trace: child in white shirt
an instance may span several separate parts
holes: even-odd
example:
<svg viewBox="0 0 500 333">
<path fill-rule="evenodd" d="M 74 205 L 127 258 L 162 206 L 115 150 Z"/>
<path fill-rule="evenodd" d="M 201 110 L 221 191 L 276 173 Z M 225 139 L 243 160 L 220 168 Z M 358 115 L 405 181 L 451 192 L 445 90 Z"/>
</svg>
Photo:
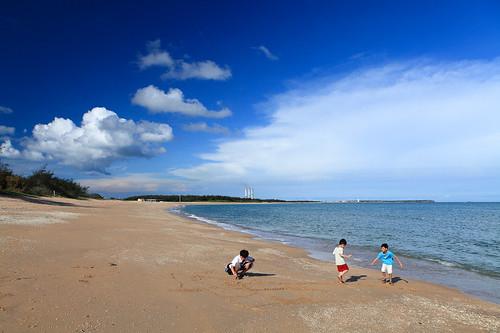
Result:
<svg viewBox="0 0 500 333">
<path fill-rule="evenodd" d="M 353 255 L 348 255 L 344 254 L 344 248 L 346 247 L 347 243 L 346 239 L 341 239 L 338 246 L 334 249 L 333 254 L 335 257 L 335 261 L 337 266 L 338 274 L 338 279 L 340 283 L 345 283 L 343 279 L 343 277 L 349 270 L 349 268 L 344 259 L 349 258 Z"/>
</svg>

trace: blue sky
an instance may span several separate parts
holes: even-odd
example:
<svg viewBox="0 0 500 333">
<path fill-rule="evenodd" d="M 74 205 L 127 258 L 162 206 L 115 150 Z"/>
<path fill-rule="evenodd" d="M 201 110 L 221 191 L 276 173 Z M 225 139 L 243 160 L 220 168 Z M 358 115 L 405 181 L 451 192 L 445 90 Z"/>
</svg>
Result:
<svg viewBox="0 0 500 333">
<path fill-rule="evenodd" d="M 17 171 L 26 174 L 46 163 L 59 176 L 74 178 L 98 192 L 117 197 L 135 193 L 186 193 L 242 195 L 245 183 L 253 186 L 258 197 L 295 199 L 406 198 L 427 198 L 445 201 L 500 201 L 500 54 L 500 5 L 492 1 L 391 2 L 387 1 L 311 2 L 159 2 L 24 2 L 3 4 L 0 14 L 0 158 Z"/>
</svg>

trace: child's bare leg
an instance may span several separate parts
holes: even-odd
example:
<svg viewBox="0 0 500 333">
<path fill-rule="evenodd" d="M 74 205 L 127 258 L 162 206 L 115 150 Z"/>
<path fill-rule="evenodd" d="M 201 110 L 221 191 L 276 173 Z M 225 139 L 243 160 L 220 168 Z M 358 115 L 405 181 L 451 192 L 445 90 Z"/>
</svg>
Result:
<svg viewBox="0 0 500 333">
<path fill-rule="evenodd" d="M 339 275 L 340 275 L 340 280 L 343 284 L 344 283 L 343 278 L 343 276 L 350 270 L 344 270 L 346 271 L 342 271 Z"/>
<path fill-rule="evenodd" d="M 393 273 L 389 274 L 389 284 L 392 285 L 392 274 Z"/>
<path fill-rule="evenodd" d="M 250 270 L 253 266 L 253 263 L 246 263 L 243 270 L 244 272 L 245 273 Z"/>
<path fill-rule="evenodd" d="M 386 281 L 386 273 L 384 272 L 382 272 L 382 283 L 385 283 Z"/>
</svg>

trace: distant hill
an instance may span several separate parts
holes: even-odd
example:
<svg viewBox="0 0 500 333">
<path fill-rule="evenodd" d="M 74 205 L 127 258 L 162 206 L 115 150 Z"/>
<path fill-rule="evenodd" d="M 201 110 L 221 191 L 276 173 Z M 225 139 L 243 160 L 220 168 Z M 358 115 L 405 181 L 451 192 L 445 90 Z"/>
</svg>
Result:
<svg viewBox="0 0 500 333">
<path fill-rule="evenodd" d="M 310 201 L 290 201 L 275 199 L 252 199 L 237 197 L 226 196 L 216 195 L 182 195 L 179 199 L 179 195 L 139 195 L 135 196 L 128 197 L 122 200 L 132 201 L 136 201 L 139 199 L 149 200 L 153 200 L 165 202 L 179 202 L 180 199 L 183 202 L 233 202 L 246 203 L 273 202 L 277 203 L 294 202 L 312 202 Z"/>
<path fill-rule="evenodd" d="M 334 203 L 435 203 L 435 201 L 433 200 L 341 200 L 337 201 L 332 202 Z"/>
</svg>

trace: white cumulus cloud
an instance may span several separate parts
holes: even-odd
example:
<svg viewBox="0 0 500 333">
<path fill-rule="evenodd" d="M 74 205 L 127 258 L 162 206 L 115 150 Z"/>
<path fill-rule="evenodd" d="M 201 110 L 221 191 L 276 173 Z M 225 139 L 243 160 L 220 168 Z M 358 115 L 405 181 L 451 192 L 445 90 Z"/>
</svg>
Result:
<svg viewBox="0 0 500 333">
<path fill-rule="evenodd" d="M 192 123 L 184 125 L 183 128 L 184 130 L 192 132 L 202 132 L 216 134 L 229 134 L 229 129 L 225 127 L 218 124 L 216 124 L 210 125 L 205 122 L 199 122 L 197 123 Z"/>
<path fill-rule="evenodd" d="M 146 108 L 151 112 L 156 113 L 178 113 L 189 116 L 198 116 L 210 118 L 224 118 L 231 115 L 231 111 L 227 108 L 216 111 L 209 110 L 200 102 L 196 99 L 186 99 L 183 93 L 180 89 L 172 88 L 166 92 L 153 85 L 148 86 L 137 90 L 132 100 L 132 103 Z"/>
<path fill-rule="evenodd" d="M 165 152 L 163 143 L 173 138 L 172 129 L 168 124 L 157 123 L 145 121 L 136 122 L 121 118 L 114 112 L 102 107 L 96 107 L 83 115 L 81 125 L 77 126 L 72 120 L 63 118 L 56 118 L 48 124 L 39 124 L 34 127 L 31 137 L 25 138 L 22 142 L 23 148 L 16 153 L 12 149 L 10 141 L 4 142 L 0 155 L 4 157 L 18 157 L 32 160 L 57 162 L 84 170 L 90 170 L 102 172 L 114 161 L 132 157 L 151 157 Z"/>
<path fill-rule="evenodd" d="M 166 72 L 162 75 L 162 78 L 167 79 L 173 79 L 184 80 L 191 79 L 214 80 L 228 80 L 232 75 L 229 66 L 220 66 L 213 61 L 209 60 L 198 61 L 192 62 L 188 62 L 182 59 L 175 59 L 166 51 L 161 49 L 161 40 L 155 40 L 147 43 L 148 54 L 144 55 L 140 55 L 138 59 L 138 64 L 139 68 L 144 69 L 155 66 L 168 68 Z"/>
<path fill-rule="evenodd" d="M 0 125 L 0 135 L 13 135 L 15 132 L 15 128 L 13 127 L 3 126 L 5 125 Z"/>
<path fill-rule="evenodd" d="M 21 153 L 16 149 L 13 147 L 11 141 L 8 139 L 7 139 L 1 144 L 0 145 L 0 157 L 11 158 L 15 158 L 19 157 Z"/>
<path fill-rule="evenodd" d="M 270 118 L 268 124 L 245 129 L 242 137 L 220 142 L 214 151 L 201 155 L 202 162 L 192 167 L 173 170 L 174 175 L 200 181 L 213 182 L 227 181 L 258 182 L 269 185 L 278 182 L 292 184 L 329 181 L 349 176 L 351 180 L 381 177 L 390 178 L 396 174 L 404 178 L 436 176 L 449 173 L 453 169 L 457 174 L 478 173 L 498 177 L 500 168 L 500 59 L 488 61 L 437 62 L 422 60 L 388 64 L 359 70 L 342 77 L 322 78 L 272 98 L 267 105 Z"/>
</svg>

